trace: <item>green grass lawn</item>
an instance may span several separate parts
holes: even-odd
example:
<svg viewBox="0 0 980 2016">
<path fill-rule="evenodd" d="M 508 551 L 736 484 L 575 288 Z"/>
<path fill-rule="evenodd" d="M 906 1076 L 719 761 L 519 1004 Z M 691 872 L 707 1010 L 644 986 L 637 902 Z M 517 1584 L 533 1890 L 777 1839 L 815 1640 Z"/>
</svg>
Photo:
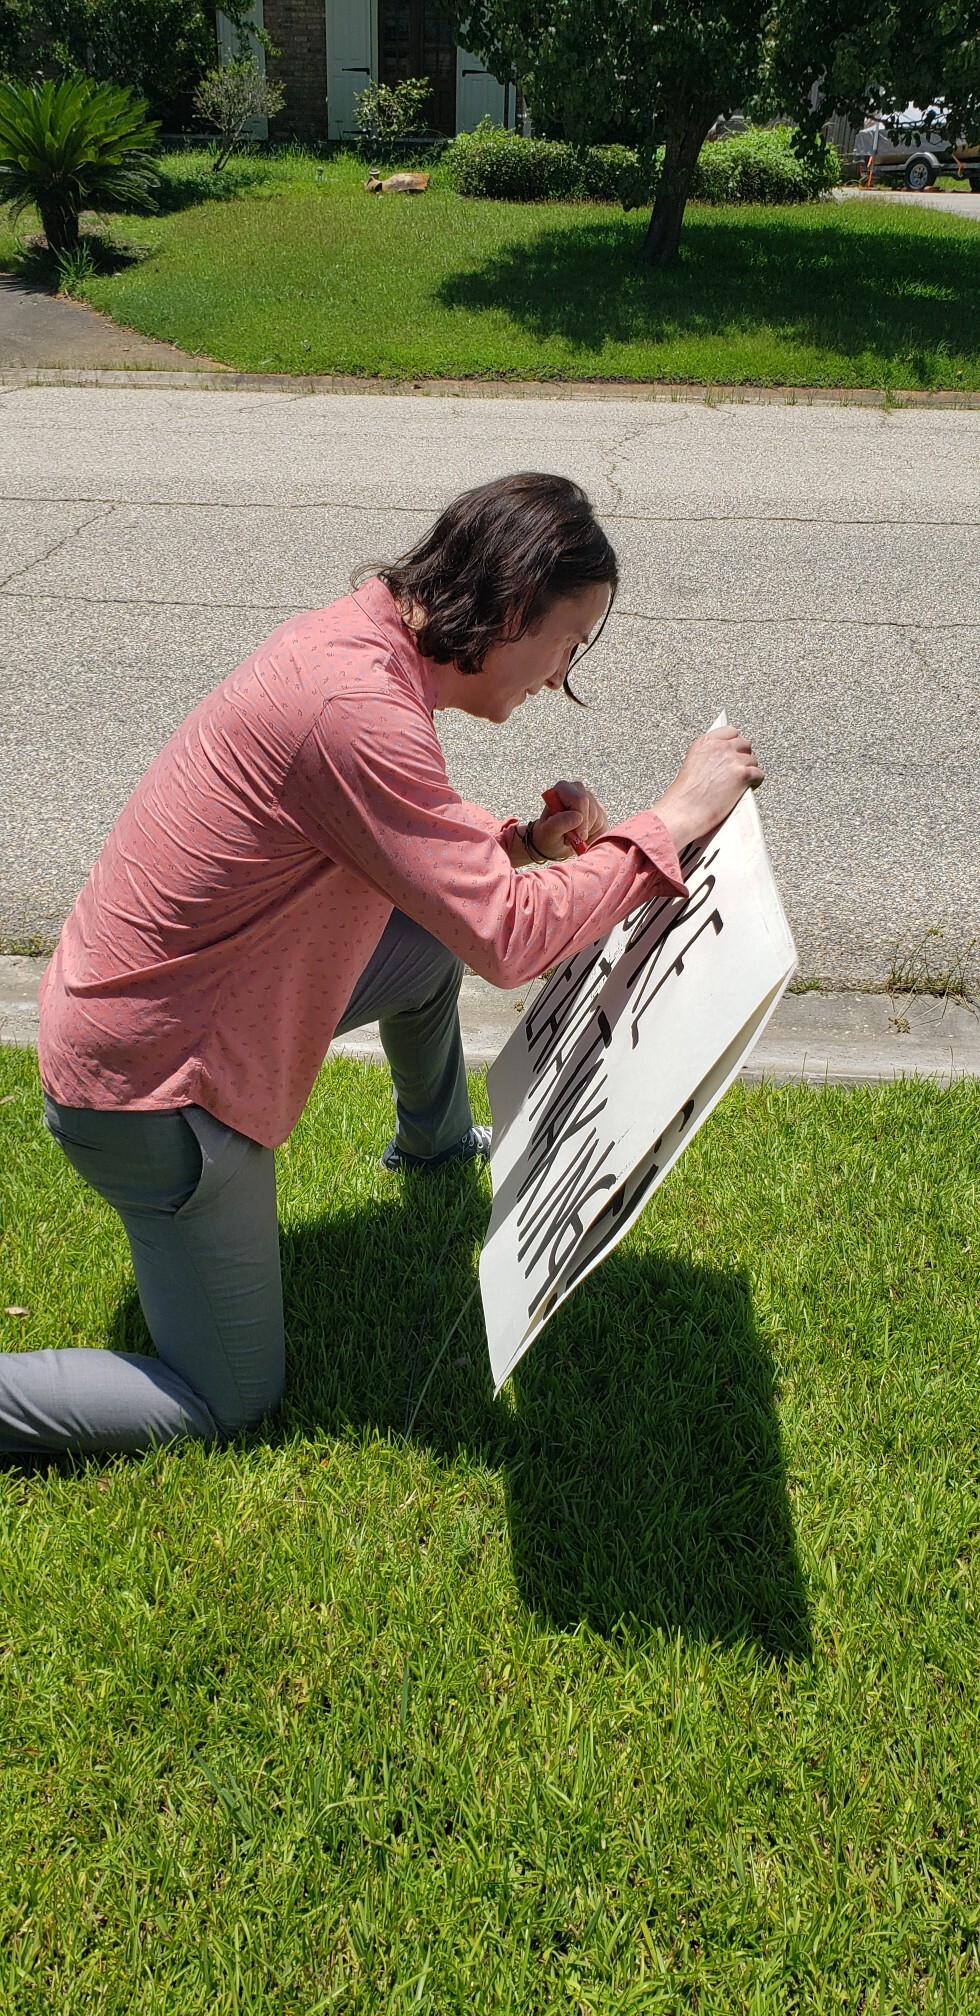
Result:
<svg viewBox="0 0 980 2016">
<path fill-rule="evenodd" d="M 146 258 L 86 283 L 85 297 L 123 323 L 243 370 L 398 376 L 555 377 L 893 388 L 980 389 L 980 227 L 951 215 L 889 205 L 826 202 L 787 208 L 689 208 L 680 267 L 669 274 L 652 274 L 638 259 L 647 216 L 598 205 L 520 205 L 463 200 L 452 193 L 437 168 L 431 190 L 421 199 L 367 197 L 361 186 L 364 164 L 342 156 L 321 166 L 303 155 L 246 161 L 233 170 L 229 201 L 199 201 L 204 158 L 184 155 L 165 160 L 167 210 L 157 218 L 113 219 L 116 238 L 147 248 Z M 10 263 L 16 249 L 8 227 L 0 240 L 0 259 Z"/>
<path fill-rule="evenodd" d="M 472 1280 L 490 1189 L 473 1168 L 421 1184 L 385 1176 L 372 1157 L 388 1132 L 388 1081 L 370 1066 L 330 1064 L 279 1163 L 290 1382 L 282 1418 L 230 1447 L 1 1472 L 0 2000 L 6 2016 L 370 2012 L 824 2016 L 976 2011 L 980 1998 L 977 1298 L 980 1087 L 732 1091 L 621 1249 L 553 1321 L 495 1404 L 474 1302 L 406 1441 L 404 1417 Z M 40 1127 L 34 1058 L 0 1051 L 1 1301 L 31 1311 L 0 1320 L 5 1347 L 94 1342 L 143 1347 L 122 1234 L 111 1214 L 77 1180 Z"/>
</svg>

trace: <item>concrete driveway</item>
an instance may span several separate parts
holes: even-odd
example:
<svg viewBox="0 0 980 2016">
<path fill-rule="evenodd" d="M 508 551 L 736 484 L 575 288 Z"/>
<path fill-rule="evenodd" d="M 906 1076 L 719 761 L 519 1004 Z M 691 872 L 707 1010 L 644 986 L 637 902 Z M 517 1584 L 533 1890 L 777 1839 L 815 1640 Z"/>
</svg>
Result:
<svg viewBox="0 0 980 2016">
<path fill-rule="evenodd" d="M 147 380 L 126 389 L 9 388 L 0 397 L 0 592 L 5 696 L 0 734 L 0 931 L 55 933 L 124 797 L 184 712 L 286 616 L 344 592 L 352 567 L 403 551 L 449 496 L 509 468 L 557 468 L 585 483 L 621 555 L 622 591 L 604 642 L 580 677 L 588 713 L 547 695 L 496 731 L 461 716 L 444 717 L 444 741 L 460 788 L 501 811 L 531 812 L 554 776 L 587 776 L 617 815 L 653 800 L 690 739 L 723 708 L 752 733 L 769 775 L 761 808 L 805 971 L 848 984 L 883 981 L 893 953 L 938 928 L 951 955 L 978 936 L 977 835 L 980 830 L 980 616 L 972 500 L 980 493 L 980 414 L 974 411 L 892 411 L 844 405 L 586 399 L 311 396 L 298 392 L 168 390 Z"/>
<path fill-rule="evenodd" d="M 918 206 L 934 210 L 943 210 L 980 223 L 980 194 L 967 189 L 952 191 L 933 190 L 927 191 L 908 191 L 901 187 L 886 188 L 878 185 L 869 190 L 855 185 L 848 185 L 834 193 L 840 198 L 867 200 L 882 200 L 888 203 Z"/>
<path fill-rule="evenodd" d="M 88 305 L 60 296 L 15 275 L 0 273 L 0 369 L 26 368 L 89 367 L 168 370 L 183 369 L 221 369 L 208 359 L 191 357 L 175 346 L 149 338 L 117 324 Z"/>
</svg>

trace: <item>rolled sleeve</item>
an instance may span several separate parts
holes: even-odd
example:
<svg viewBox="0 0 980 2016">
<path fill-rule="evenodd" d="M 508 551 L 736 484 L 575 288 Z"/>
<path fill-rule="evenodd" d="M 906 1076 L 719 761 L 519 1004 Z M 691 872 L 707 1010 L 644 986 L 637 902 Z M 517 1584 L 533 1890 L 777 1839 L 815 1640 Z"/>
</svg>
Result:
<svg viewBox="0 0 980 2016">
<path fill-rule="evenodd" d="M 674 894 L 686 899 L 688 892 L 676 847 L 667 828 L 658 815 L 650 810 L 632 816 L 607 831 L 592 846 L 601 846 L 610 841 L 625 841 L 640 851 L 649 867 L 656 869 Z"/>
<path fill-rule="evenodd" d="M 330 698 L 298 751 L 282 790 L 281 813 L 319 850 L 363 878 L 489 982 L 505 988 L 519 986 L 600 937 L 634 907 L 663 893 L 687 894 L 675 848 L 660 820 L 650 812 L 634 816 L 594 843 L 583 856 L 519 873 L 511 866 L 504 837 L 517 821 L 500 821 L 459 797 L 450 784 L 437 735 L 427 710 L 411 691 L 394 692 L 389 682 L 375 698 L 364 693 Z"/>
</svg>

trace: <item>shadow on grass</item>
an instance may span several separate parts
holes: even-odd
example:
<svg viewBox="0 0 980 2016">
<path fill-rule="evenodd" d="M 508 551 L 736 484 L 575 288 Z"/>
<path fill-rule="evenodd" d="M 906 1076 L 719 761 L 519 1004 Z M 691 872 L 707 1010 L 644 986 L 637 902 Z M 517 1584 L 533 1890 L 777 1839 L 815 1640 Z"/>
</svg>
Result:
<svg viewBox="0 0 980 2016">
<path fill-rule="evenodd" d="M 64 274 L 56 256 L 38 235 L 25 242 L 19 249 L 12 266 L 13 282 L 25 291 L 55 294 L 62 290 Z M 81 236 L 81 250 L 88 253 L 92 274 L 100 276 L 111 275 L 139 263 L 146 256 L 142 248 L 119 243 L 101 233 L 85 230 Z"/>
<path fill-rule="evenodd" d="M 810 1647 L 805 1595 L 795 1550 L 769 1352 L 755 1325 L 749 1288 L 743 1276 L 619 1249 L 557 1315 L 514 1375 L 510 1393 L 493 1402 L 479 1298 L 475 1297 L 426 1391 L 413 1434 L 445 1462 L 465 1451 L 503 1471 L 516 1579 L 524 1601 L 549 1626 L 566 1630 L 584 1621 L 601 1633 L 655 1626 L 702 1640 L 753 1643 L 773 1657 L 807 1657 Z M 447 1333 L 475 1284 L 475 1260 L 488 1218 L 488 1193 L 473 1173 L 457 1172 L 437 1185 L 406 1185 L 399 1205 L 339 1213 L 282 1234 L 288 1352 L 287 1401 L 272 1436 L 369 1429 L 400 1436 Z M 406 1279 L 405 1251 L 418 1254 L 418 1274 Z M 438 1285 L 431 1297 L 427 1282 L 438 1260 Z"/>
<path fill-rule="evenodd" d="M 206 201 L 228 201 L 259 186 L 269 178 L 270 166 L 264 160 L 248 158 L 232 161 L 216 171 L 211 165 L 181 164 L 178 156 L 168 160 L 154 194 L 158 213 L 169 214 L 187 209 Z"/>
<path fill-rule="evenodd" d="M 585 1622 L 600 1634 L 631 1638 L 655 1628 L 693 1640 L 755 1647 L 775 1659 L 807 1658 L 811 1647 L 806 1598 L 795 1547 L 769 1349 L 756 1325 L 746 1276 L 641 1250 L 635 1236 L 605 1261 L 549 1323 L 496 1402 L 492 1392 L 475 1267 L 491 1206 L 487 1182 L 470 1166 L 417 1182 L 393 1182 L 387 1197 L 280 1227 L 286 1325 L 286 1396 L 280 1412 L 237 1440 L 242 1451 L 329 1435 L 402 1438 L 414 1414 L 412 1440 L 446 1466 L 462 1458 L 498 1469 L 503 1477 L 516 1583 L 522 1599 L 543 1625 L 565 1631 Z M 133 1285 L 115 1307 L 105 1342 L 116 1351 L 145 1353 L 152 1347 Z M 53 1459 L 40 1454 L 10 1461 L 45 1470 Z"/>
<path fill-rule="evenodd" d="M 265 163 L 246 160 L 231 163 L 215 173 L 207 166 L 168 161 L 155 192 L 155 211 L 140 213 L 149 224 L 158 215 L 172 214 L 209 201 L 228 201 L 267 181 L 269 170 Z M 132 230 L 132 213 L 125 205 L 108 202 L 98 211 L 83 211 L 80 228 L 81 247 L 89 254 L 94 275 L 110 276 L 146 258 L 145 246 L 117 241 L 103 227 L 107 219 L 125 215 Z M 56 257 L 48 248 L 41 234 L 36 231 L 22 242 L 14 258 L 12 270 L 18 280 L 31 290 L 57 292 L 62 278 Z"/>
<path fill-rule="evenodd" d="M 607 343 L 630 344 L 769 330 L 855 358 L 873 350 L 884 360 L 902 360 L 916 381 L 931 382 L 936 352 L 974 357 L 980 352 L 980 227 L 971 233 L 924 231 L 916 221 L 906 230 L 842 218 L 836 205 L 743 218 L 702 208 L 688 217 L 679 266 L 666 273 L 653 272 L 638 259 L 644 225 L 629 217 L 573 221 L 502 247 L 477 267 L 447 276 L 433 292 L 443 308 L 500 312 L 540 341 L 557 337 L 597 355 Z"/>
</svg>

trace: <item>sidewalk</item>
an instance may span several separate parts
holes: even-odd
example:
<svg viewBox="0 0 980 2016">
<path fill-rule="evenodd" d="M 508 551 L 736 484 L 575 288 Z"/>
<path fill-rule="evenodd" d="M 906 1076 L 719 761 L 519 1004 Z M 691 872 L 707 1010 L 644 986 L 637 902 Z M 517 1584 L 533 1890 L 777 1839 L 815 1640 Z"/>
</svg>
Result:
<svg viewBox="0 0 980 2016">
<path fill-rule="evenodd" d="M 9 355 L 0 320 L 0 389 L 22 390 L 39 387 L 168 393 L 182 391 L 322 397 L 328 396 L 385 399 L 415 397 L 438 401 L 539 401 L 600 405 L 607 403 L 803 408 L 913 410 L 923 413 L 980 409 L 980 392 L 910 387 L 899 391 L 878 388 L 656 380 L 522 380 L 437 377 L 421 379 L 367 378 L 336 373 L 314 374 L 239 371 L 203 358 L 195 359 L 152 339 L 144 339 L 88 309 L 96 321 L 142 345 L 169 352 L 169 360 L 122 359 L 120 364 L 100 365 L 81 356 L 70 364 L 49 365 L 40 361 L 18 362 Z"/>
<path fill-rule="evenodd" d="M 843 1084 L 874 1083 L 913 1075 L 948 1083 L 961 1076 L 980 1077 L 980 1013 L 961 1001 L 902 995 L 812 992 L 786 995 L 742 1073 L 744 1080 Z M 463 983 L 460 1012 L 467 1063 L 475 1067 L 492 1061 L 518 1022 L 535 988 L 505 993 L 470 975 Z M 0 957 L 0 1042 L 32 1047 L 37 1041 L 36 991 L 46 960 Z M 333 1046 L 338 1053 L 376 1060 L 383 1057 L 375 1024 Z"/>
</svg>

